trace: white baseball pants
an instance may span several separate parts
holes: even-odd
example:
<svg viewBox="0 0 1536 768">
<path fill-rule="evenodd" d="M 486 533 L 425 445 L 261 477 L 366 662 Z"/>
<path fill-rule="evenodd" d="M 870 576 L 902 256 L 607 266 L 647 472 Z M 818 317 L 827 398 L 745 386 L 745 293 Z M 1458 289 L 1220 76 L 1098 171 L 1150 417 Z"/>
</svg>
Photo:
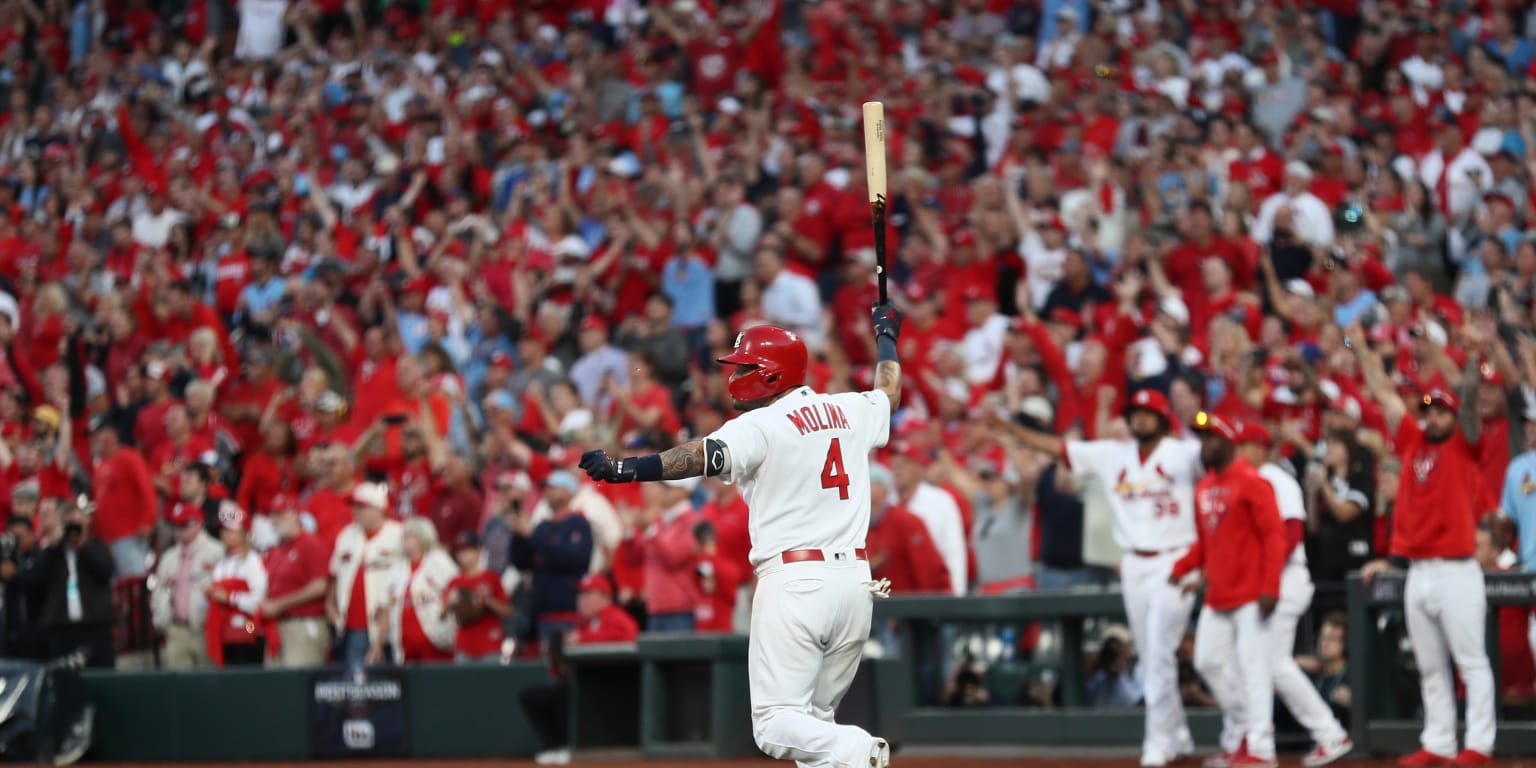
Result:
<svg viewBox="0 0 1536 768">
<path fill-rule="evenodd" d="M 748 662 L 754 738 L 759 748 L 770 757 L 794 761 L 804 768 L 868 768 L 874 737 L 859 727 L 833 723 L 834 711 L 853 680 L 871 624 L 872 598 L 865 584 L 872 578 L 868 563 L 849 556 L 847 561 L 777 563 L 760 568 L 751 617 Z"/>
<path fill-rule="evenodd" d="M 1346 737 L 1347 733 L 1307 676 L 1297 665 L 1293 654 L 1296 630 L 1300 618 L 1309 610 L 1315 589 L 1305 565 L 1293 563 L 1287 565 L 1282 574 L 1280 598 L 1275 611 L 1263 624 L 1273 690 L 1317 744 L 1334 744 Z M 1245 702 L 1241 702 L 1231 710 L 1224 708 L 1224 728 L 1223 749 L 1229 748 L 1224 733 L 1231 729 L 1239 734 L 1234 741 L 1245 735 L 1247 714 Z M 1243 674 L 1235 655 L 1231 663 L 1231 675 Z"/>
<path fill-rule="evenodd" d="M 1270 649 L 1262 617 L 1257 602 L 1251 602 L 1231 611 L 1218 611 L 1207 606 L 1202 608 L 1196 629 L 1194 664 L 1223 712 L 1221 747 L 1225 752 L 1235 752 L 1245 738 L 1248 753 L 1259 758 L 1273 758 L 1275 754 L 1273 719 L 1273 690 L 1269 660 Z"/>
<path fill-rule="evenodd" d="M 1452 659 L 1466 689 L 1466 748 L 1492 755 L 1495 739 L 1495 684 L 1485 645 L 1487 604 L 1483 571 L 1474 560 L 1412 560 L 1407 576 L 1405 599 L 1407 627 L 1419 673 L 1425 725 L 1421 733 L 1421 747 L 1444 757 L 1457 755 L 1457 712 L 1453 676 L 1448 660 Z"/>
<path fill-rule="evenodd" d="M 1145 719 L 1143 753 L 1170 759 L 1192 743 L 1178 686 L 1177 649 L 1187 631 L 1194 598 L 1183 593 L 1180 587 L 1168 583 L 1172 566 L 1188 549 L 1180 548 L 1149 557 L 1126 553 L 1121 562 L 1122 595 L 1138 657 L 1145 697 Z"/>
</svg>

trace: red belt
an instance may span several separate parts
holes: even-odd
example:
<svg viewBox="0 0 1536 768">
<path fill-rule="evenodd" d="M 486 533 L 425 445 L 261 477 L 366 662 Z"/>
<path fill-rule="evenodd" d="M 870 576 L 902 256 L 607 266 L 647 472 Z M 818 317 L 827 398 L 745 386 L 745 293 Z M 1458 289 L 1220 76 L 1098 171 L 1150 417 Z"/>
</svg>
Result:
<svg viewBox="0 0 1536 768">
<path fill-rule="evenodd" d="M 1145 558 L 1150 558 L 1157 557 L 1174 551 L 1176 550 L 1170 549 L 1168 550 L 1132 550 L 1131 553 L 1135 556 Z"/>
<path fill-rule="evenodd" d="M 798 562 L 813 561 L 823 561 L 827 559 L 823 551 L 819 549 L 803 549 L 784 552 L 780 557 L 781 561 L 786 564 Z M 867 560 L 867 552 L 864 548 L 854 549 L 854 557 L 858 560 Z"/>
</svg>

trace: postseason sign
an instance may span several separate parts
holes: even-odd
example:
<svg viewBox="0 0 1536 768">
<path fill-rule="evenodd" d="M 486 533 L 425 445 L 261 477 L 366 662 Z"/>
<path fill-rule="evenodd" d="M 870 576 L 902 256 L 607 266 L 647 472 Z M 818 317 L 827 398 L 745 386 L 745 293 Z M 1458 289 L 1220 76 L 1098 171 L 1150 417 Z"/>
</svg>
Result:
<svg viewBox="0 0 1536 768">
<path fill-rule="evenodd" d="M 404 671 L 396 669 L 348 670 L 319 670 L 311 676 L 310 718 L 311 726 L 311 754 L 320 758 L 346 758 L 370 756 L 408 756 Z"/>
</svg>

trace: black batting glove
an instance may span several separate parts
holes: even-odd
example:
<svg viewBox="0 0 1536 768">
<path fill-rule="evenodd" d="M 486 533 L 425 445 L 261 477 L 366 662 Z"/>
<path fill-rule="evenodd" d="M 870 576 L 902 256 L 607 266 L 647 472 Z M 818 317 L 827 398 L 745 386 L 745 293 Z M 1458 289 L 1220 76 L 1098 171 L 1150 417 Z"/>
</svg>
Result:
<svg viewBox="0 0 1536 768">
<path fill-rule="evenodd" d="M 898 340 L 902 321 L 899 313 L 891 302 L 873 304 L 872 313 L 872 324 L 876 337 L 887 336 L 893 341 Z"/>
<path fill-rule="evenodd" d="M 583 453 L 578 465 L 593 481 L 616 483 L 631 482 L 635 480 L 635 470 L 631 462 L 614 459 L 601 450 L 594 450 Z"/>
</svg>

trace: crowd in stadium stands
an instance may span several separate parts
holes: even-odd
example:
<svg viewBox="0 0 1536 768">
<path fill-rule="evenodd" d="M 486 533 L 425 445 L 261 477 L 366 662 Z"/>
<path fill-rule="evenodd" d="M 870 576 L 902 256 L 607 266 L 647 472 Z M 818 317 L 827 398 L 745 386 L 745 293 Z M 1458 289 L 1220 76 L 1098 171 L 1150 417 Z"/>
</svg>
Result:
<svg viewBox="0 0 1536 768">
<path fill-rule="evenodd" d="M 1348 707 L 1338 620 L 1344 574 L 1386 553 L 1401 466 L 1343 332 L 1355 326 L 1411 399 L 1430 384 L 1463 391 L 1483 421 L 1484 521 L 1478 559 L 1491 571 L 1536 563 L 1536 461 L 1525 425 L 1536 416 L 1536 233 L 1526 227 L 1536 206 L 1536 12 L 1519 0 L 1200 2 L 1193 0 L 542 0 L 0 0 L 0 505 L 10 517 L 0 551 L 6 655 L 40 657 L 84 648 L 95 664 L 111 665 L 123 583 L 143 583 L 163 666 L 445 661 L 537 653 L 541 641 L 634 636 L 586 591 L 606 593 L 647 631 L 739 630 L 751 577 L 745 501 L 722 482 L 594 486 L 573 466 L 584 449 L 643 454 L 713 430 L 733 415 L 718 358 L 742 328 L 764 321 L 797 330 L 813 350 L 813 386 L 834 391 L 870 387 L 873 239 L 864 186 L 859 103 L 884 101 L 890 162 L 890 287 L 907 320 L 899 348 L 908 388 L 875 477 L 872 567 L 901 593 L 999 594 L 1113 584 L 1118 557 L 1101 499 L 1058 460 L 1016 444 L 997 423 L 1010 418 L 1085 437 L 1125 434 L 1121 410 L 1134 391 L 1159 389 L 1185 422 L 1202 408 L 1267 425 L 1307 494 L 1306 540 L 1324 649 L 1314 664 L 1333 703 Z M 1504 616 L 1502 692 L 1528 696 L 1536 682 L 1522 614 Z M 1094 695 L 1136 703 L 1126 638 L 1107 633 Z"/>
</svg>

